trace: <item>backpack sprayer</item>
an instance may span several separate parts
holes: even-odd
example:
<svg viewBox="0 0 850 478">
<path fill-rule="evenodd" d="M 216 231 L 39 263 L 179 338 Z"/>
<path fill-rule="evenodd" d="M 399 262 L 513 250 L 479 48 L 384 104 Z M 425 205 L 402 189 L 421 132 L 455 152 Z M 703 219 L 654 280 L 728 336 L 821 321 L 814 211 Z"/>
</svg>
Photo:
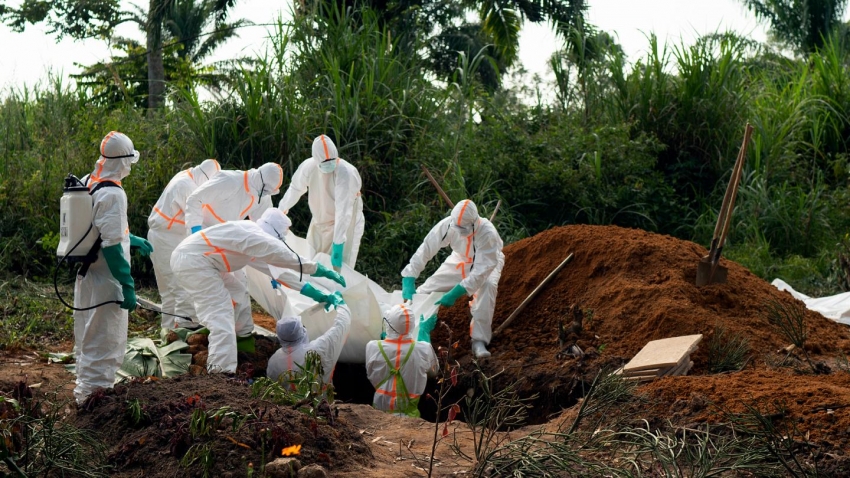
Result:
<svg viewBox="0 0 850 478">
<path fill-rule="evenodd" d="M 91 264 L 97 260 L 102 241 L 100 235 L 94 228 L 92 220 L 93 200 L 92 195 L 101 188 L 110 187 L 121 187 L 115 183 L 107 181 L 100 182 L 90 191 L 86 184 L 69 172 L 64 181 L 63 195 L 60 200 L 60 241 L 57 250 L 57 263 L 54 273 L 54 289 L 57 296 L 64 306 L 76 311 L 88 311 L 109 304 L 122 304 L 119 300 L 108 301 L 92 306 L 84 308 L 77 308 L 65 302 L 58 289 L 58 271 L 63 262 L 82 264 L 77 274 L 84 278 Z M 188 320 L 191 318 L 163 312 L 137 305 L 140 308 Z"/>
</svg>

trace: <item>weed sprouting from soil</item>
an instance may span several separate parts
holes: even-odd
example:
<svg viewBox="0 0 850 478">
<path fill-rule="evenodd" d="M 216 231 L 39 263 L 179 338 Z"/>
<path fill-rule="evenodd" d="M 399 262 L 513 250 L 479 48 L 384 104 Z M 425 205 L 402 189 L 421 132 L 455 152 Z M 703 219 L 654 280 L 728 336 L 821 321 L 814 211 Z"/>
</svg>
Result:
<svg viewBox="0 0 850 478">
<path fill-rule="evenodd" d="M 440 436 L 440 417 L 445 408 L 443 404 L 453 387 L 457 386 L 459 377 L 460 365 L 453 360 L 451 352 L 457 345 L 452 339 L 452 330 L 443 320 L 438 323 L 446 329 L 448 338 L 448 347 L 438 347 L 437 354 L 438 361 L 437 382 L 439 386 L 436 398 L 428 396 L 436 402 L 436 417 L 428 470 L 428 478 L 432 476 L 437 444 L 449 434 L 448 427 L 460 411 L 460 407 L 456 402 L 448 407 L 448 419 L 443 425 L 442 433 Z"/>
<path fill-rule="evenodd" d="M 766 304 L 766 313 L 768 321 L 779 329 L 782 333 L 794 346 L 802 351 L 806 361 L 814 373 L 819 373 L 818 368 L 813 364 L 805 347 L 805 343 L 807 338 L 807 330 L 805 314 L 806 312 L 805 306 L 800 302 L 794 302 L 793 305 L 789 305 L 775 301 L 771 301 Z"/>
<path fill-rule="evenodd" d="M 34 398 L 33 392 L 25 382 L 19 382 L 9 397 L 0 395 L 0 461 L 17 476 L 74 476 L 95 478 L 108 476 L 109 468 L 106 464 L 105 446 L 88 431 L 78 428 L 66 422 L 63 415 L 67 402 L 60 399 L 58 392 L 44 401 Z"/>
<path fill-rule="evenodd" d="M 708 354 L 707 367 L 710 373 L 720 373 L 728 371 L 736 371 L 742 369 L 747 363 L 750 350 L 749 340 L 743 334 L 735 332 L 731 332 L 723 326 L 715 326 L 713 335 L 708 344 Z"/>
</svg>

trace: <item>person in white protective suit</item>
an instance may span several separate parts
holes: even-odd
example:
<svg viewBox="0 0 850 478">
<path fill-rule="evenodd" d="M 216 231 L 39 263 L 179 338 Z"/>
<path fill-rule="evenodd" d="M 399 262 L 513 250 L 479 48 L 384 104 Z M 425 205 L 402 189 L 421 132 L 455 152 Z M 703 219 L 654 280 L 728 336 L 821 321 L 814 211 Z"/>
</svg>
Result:
<svg viewBox="0 0 850 478">
<path fill-rule="evenodd" d="M 154 206 L 148 220 L 149 230 L 147 236 L 154 248 L 151 258 L 160 295 L 162 312 L 161 327 L 165 329 L 180 327 L 196 327 L 192 320 L 188 320 L 181 317 L 195 317 L 192 301 L 188 294 L 177 282 L 171 269 L 170 260 L 172 252 L 191 231 L 186 227 L 185 215 L 187 200 L 191 193 L 211 179 L 220 171 L 219 163 L 214 159 L 207 159 L 196 166 L 177 173 L 168 184 Z"/>
<path fill-rule="evenodd" d="M 199 322 L 209 330 L 209 353 L 207 367 L 210 372 L 235 372 L 237 364 L 237 349 L 253 352 L 253 321 L 250 308 L 244 313 L 238 308 L 234 309 L 232 297 L 247 294 L 245 286 L 234 273 L 248 266 L 270 275 L 269 266 L 293 269 L 312 276 L 329 278 L 345 286 L 345 282 L 339 274 L 315 262 L 302 258 L 289 249 L 283 242 L 283 232 L 290 222 L 283 213 L 274 208 L 267 210 L 257 222 L 247 221 L 230 221 L 210 227 L 189 236 L 181 242 L 172 254 L 171 266 L 176 278 L 192 297 Z M 301 292 L 329 306 L 338 305 L 339 297 L 332 294 L 323 294 L 309 286 L 308 292 Z"/>
<path fill-rule="evenodd" d="M 276 330 L 281 346 L 269 359 L 267 369 L 267 377 L 276 380 L 285 379 L 288 372 L 299 373 L 304 364 L 305 355 L 310 351 L 314 351 L 319 355 L 323 370 L 323 380 L 325 384 L 331 383 L 333 371 L 348 335 L 351 325 L 351 312 L 347 305 L 342 301 L 336 310 L 337 314 L 333 324 L 327 331 L 311 342 L 299 316 L 283 317 L 276 325 Z"/>
<path fill-rule="evenodd" d="M 149 254 L 152 248 L 149 242 L 129 233 L 127 214 L 127 197 L 121 186 L 121 180 L 128 176 L 139 155 L 130 139 L 122 133 L 113 131 L 104 137 L 100 146 L 100 155 L 93 172 L 82 179 L 92 195 L 92 224 L 100 236 L 101 244 L 96 260 L 90 266 L 85 276 L 77 275 L 74 291 L 74 308 L 86 308 L 114 300 L 121 304 L 110 303 L 85 311 L 74 310 L 75 357 L 77 378 L 74 393 L 76 402 L 81 405 L 96 388 L 112 388 L 117 371 L 123 363 L 127 339 L 128 311 L 136 308 L 134 281 L 130 273 L 130 246 L 139 247 L 143 255 Z"/>
<path fill-rule="evenodd" d="M 502 251 L 503 242 L 494 226 L 488 219 L 479 217 L 476 205 L 466 198 L 455 205 L 450 216 L 440 221 L 434 226 L 402 272 L 403 298 L 410 301 L 415 293 L 447 292 L 436 304 L 449 307 L 460 297 L 469 295 L 473 298 L 470 304 L 472 318 L 470 326 L 473 353 L 478 359 L 491 356 L 486 347 L 491 340 L 492 332 L 491 326 L 494 312 L 498 285 L 505 259 Z M 435 273 L 416 290 L 414 282 L 424 269 L 428 261 L 433 258 L 440 249 L 450 245 L 452 252 Z"/>
<path fill-rule="evenodd" d="M 437 358 L 430 343 L 430 332 L 436 322 L 436 315 L 424 321 L 419 329 L 425 328 L 427 332 L 420 331 L 419 340 L 414 340 L 411 334 L 415 326 L 414 312 L 406 305 L 402 304 L 392 307 L 385 316 L 386 338 L 382 340 L 374 340 L 367 343 L 365 353 L 367 377 L 376 389 L 373 400 L 373 406 L 380 410 L 399 415 L 419 417 L 418 405 L 420 396 L 424 392 L 427 382 L 427 376 L 434 373 L 438 366 Z"/>
<path fill-rule="evenodd" d="M 307 233 L 306 240 L 316 252 L 328 253 L 331 257 L 331 263 L 336 270 L 341 269 L 343 262 L 354 269 L 365 225 L 363 206 L 360 192 L 362 183 L 358 170 L 344 159 L 339 158 L 336 146 L 330 138 L 325 135 L 321 135 L 314 140 L 312 147 L 312 156 L 301 163 L 294 174 L 289 187 L 277 207 L 287 213 L 309 189 L 308 202 L 312 217 Z"/>
<path fill-rule="evenodd" d="M 283 170 L 277 163 L 266 163 L 258 168 L 245 171 L 223 170 L 189 195 L 186 202 L 186 228 L 192 233 L 208 227 L 228 221 L 235 221 L 245 219 L 257 220 L 268 209 L 272 207 L 271 196 L 278 194 L 283 180 Z M 238 323 L 250 320 L 250 298 L 247 287 L 248 281 L 244 270 L 235 268 L 232 274 L 234 279 L 243 284 L 238 295 L 235 289 L 231 292 Z"/>
</svg>

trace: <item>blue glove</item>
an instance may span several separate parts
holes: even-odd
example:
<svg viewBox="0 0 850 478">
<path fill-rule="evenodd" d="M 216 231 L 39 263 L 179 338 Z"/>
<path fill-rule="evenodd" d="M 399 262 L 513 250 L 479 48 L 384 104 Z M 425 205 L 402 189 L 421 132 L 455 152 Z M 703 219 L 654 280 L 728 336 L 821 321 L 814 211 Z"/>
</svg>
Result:
<svg viewBox="0 0 850 478">
<path fill-rule="evenodd" d="M 277 280 L 273 279 L 271 280 L 271 284 L 273 288 L 274 290 L 275 288 L 275 290 L 279 288 L 279 284 Z"/>
<path fill-rule="evenodd" d="M 202 226 L 195 226 L 191 227 L 191 233 L 193 233 L 193 234 L 201 230 L 202 228 Z"/>
<path fill-rule="evenodd" d="M 343 257 L 343 253 L 344 243 L 333 243 L 332 247 L 331 258 L 331 263 L 333 267 L 338 268 L 342 268 Z"/>
<path fill-rule="evenodd" d="M 136 308 L 136 297 L 134 287 L 134 281 L 130 273 L 130 265 L 123 254 L 123 249 L 121 243 L 116 245 L 105 247 L 101 249 L 104 258 L 111 273 L 121 286 L 124 299 L 120 305 L 120 308 L 131 311 Z"/>
<path fill-rule="evenodd" d="M 415 277 L 402 277 L 402 296 L 404 300 L 411 300 L 415 292 Z"/>
<path fill-rule="evenodd" d="M 422 315 L 420 318 L 419 329 L 417 339 L 417 341 L 421 341 L 431 343 L 431 333 L 435 327 L 437 322 L 437 315 L 436 313 L 426 319 Z"/>
<path fill-rule="evenodd" d="M 440 306 L 449 307 L 453 305 L 460 297 L 468 294 L 465 288 L 459 284 L 455 286 L 448 292 L 439 299 L 436 304 Z"/>
<path fill-rule="evenodd" d="M 311 276 L 316 277 L 322 277 L 330 279 L 345 287 L 346 283 L 343 277 L 337 272 L 327 268 L 321 264 L 317 262 L 317 268 L 316 272 Z"/>
<path fill-rule="evenodd" d="M 387 336 L 386 332 L 382 330 L 380 337 L 380 340 L 385 340 Z"/>
<path fill-rule="evenodd" d="M 153 251 L 153 247 L 149 241 L 143 238 L 130 234 L 129 236 L 130 242 L 130 246 L 138 248 L 140 255 L 145 257 L 150 255 Z"/>
</svg>

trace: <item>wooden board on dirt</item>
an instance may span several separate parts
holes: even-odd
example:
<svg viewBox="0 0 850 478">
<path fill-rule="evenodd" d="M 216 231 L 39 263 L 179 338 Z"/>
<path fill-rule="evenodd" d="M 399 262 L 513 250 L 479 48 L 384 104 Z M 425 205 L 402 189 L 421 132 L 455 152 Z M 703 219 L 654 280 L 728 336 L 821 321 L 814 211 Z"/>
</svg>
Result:
<svg viewBox="0 0 850 478">
<path fill-rule="evenodd" d="M 639 351 L 635 357 L 623 367 L 623 373 L 628 376 L 632 372 L 653 369 L 665 369 L 679 365 L 694 351 L 697 345 L 702 338 L 702 334 L 676 337 L 651 341 Z"/>
</svg>

